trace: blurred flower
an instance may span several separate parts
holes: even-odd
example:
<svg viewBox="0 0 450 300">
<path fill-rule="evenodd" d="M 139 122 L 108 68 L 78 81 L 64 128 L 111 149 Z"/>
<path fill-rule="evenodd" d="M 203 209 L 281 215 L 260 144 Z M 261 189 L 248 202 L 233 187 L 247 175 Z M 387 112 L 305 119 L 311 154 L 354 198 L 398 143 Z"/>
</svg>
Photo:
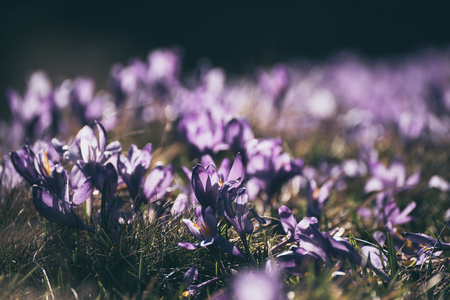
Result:
<svg viewBox="0 0 450 300">
<path fill-rule="evenodd" d="M 268 71 L 264 71 L 260 70 L 258 76 L 258 83 L 260 88 L 269 96 L 272 101 L 274 106 L 279 110 L 281 109 L 282 101 L 290 82 L 289 74 L 285 66 L 281 65 L 275 65 L 272 70 Z"/>
<path fill-rule="evenodd" d="M 205 154 L 214 154 L 221 150 L 225 150 L 229 147 L 223 142 L 224 136 L 224 120 L 212 119 L 212 114 L 208 111 L 201 111 L 199 112 L 187 113 L 180 118 L 178 125 L 178 132 L 181 138 L 185 141 L 193 155 L 195 157 Z"/>
<path fill-rule="evenodd" d="M 248 123 L 245 119 L 241 119 L 233 118 L 227 124 L 225 130 L 225 134 L 224 141 L 229 145 L 230 149 L 234 153 L 241 153 L 244 160 L 244 165 L 246 165 L 246 161 L 247 155 L 246 150 L 246 146 L 248 142 L 254 139 L 254 135 L 252 129 Z"/>
<path fill-rule="evenodd" d="M 443 251 L 450 250 L 450 243 L 442 242 L 427 235 L 419 233 L 411 233 L 403 232 L 402 237 L 412 242 L 413 242 L 423 246 L 417 253 L 417 259 L 416 264 L 419 265 L 423 264 L 426 260 L 432 256 L 437 256 L 442 255 Z"/>
<path fill-rule="evenodd" d="M 304 163 L 302 159 L 291 159 L 287 153 L 282 153 L 281 141 L 280 137 L 275 139 L 257 140 L 253 140 L 247 144 L 247 161 L 246 172 L 249 178 L 246 185 L 249 192 L 249 197 L 253 200 L 260 190 L 265 192 L 267 195 L 267 203 L 277 190 L 286 182 L 295 176 L 301 174 Z"/>
<path fill-rule="evenodd" d="M 4 123 L 0 131 L 0 136 L 7 151 L 18 147 L 25 142 L 35 141 L 36 139 L 41 138 L 46 134 L 55 135 L 59 129 L 59 123 L 60 119 L 54 99 L 52 85 L 47 75 L 43 71 L 32 73 L 28 81 L 27 88 L 23 97 L 17 92 L 12 89 L 8 91 L 7 95 L 9 107 L 11 111 L 11 115 L 10 124 Z"/>
<path fill-rule="evenodd" d="M 449 191 L 450 189 L 450 183 L 445 180 L 441 177 L 437 175 L 435 175 L 431 177 L 428 184 L 429 188 L 436 188 L 442 191 Z"/>
</svg>

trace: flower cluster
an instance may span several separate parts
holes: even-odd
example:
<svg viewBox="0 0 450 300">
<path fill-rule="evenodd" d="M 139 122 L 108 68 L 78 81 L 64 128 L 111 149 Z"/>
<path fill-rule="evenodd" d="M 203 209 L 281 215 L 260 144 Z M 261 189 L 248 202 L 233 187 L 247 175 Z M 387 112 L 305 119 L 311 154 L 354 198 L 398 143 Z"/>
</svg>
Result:
<svg viewBox="0 0 450 300">
<path fill-rule="evenodd" d="M 429 176 L 428 187 L 446 193 L 450 188 L 443 172 L 431 174 L 424 172 L 417 156 L 412 166 L 404 163 L 409 161 L 386 151 L 386 144 L 396 140 L 425 152 L 423 145 L 438 145 L 450 137 L 450 61 L 434 53 L 399 61 L 396 68 L 383 61 L 371 65 L 356 57 L 344 56 L 314 68 L 278 64 L 268 69 L 257 69 L 255 77 L 228 81 L 223 70 L 200 65 L 192 77 L 181 78 L 180 49 L 153 50 L 146 61 L 134 60 L 125 66 L 114 65 L 109 76 L 110 90 L 96 92 L 94 80 L 84 77 L 64 80 L 54 87 L 43 71 L 32 74 L 23 95 L 11 89 L 8 94 L 11 119 L 0 123 L 1 151 L 5 153 L 0 166 L 1 195 L 26 186 L 31 187 L 31 198 L 38 213 L 50 222 L 91 233 L 101 229 L 113 229 L 118 232 L 152 216 L 157 220 L 154 225 L 165 229 L 182 222 L 181 230 L 192 235 L 192 240 L 179 240 L 177 251 L 194 250 L 212 254 L 217 264 L 216 277 L 194 284 L 200 277 L 198 268 L 194 265 L 184 274 L 185 298 L 200 296 L 204 287 L 223 281 L 226 287 L 213 295 L 213 299 L 244 299 L 251 295 L 265 295 L 267 299 L 286 299 L 281 274 L 286 273 L 303 279 L 310 271 L 330 270 L 353 276 L 363 276 L 367 268 L 386 281 L 395 278 L 395 259 L 413 260 L 417 266 L 440 256 L 450 249 L 450 244 L 422 233 L 400 232 L 411 229 L 418 216 L 421 198 L 410 198 L 412 192 L 428 190 L 420 181 Z M 264 250 L 251 246 L 253 238 L 264 239 Z M 224 263 L 224 258 L 238 259 L 240 268 Z M 349 229 L 357 226 L 358 243 Z M 323 141 L 330 137 L 330 147 L 323 149 Z M 82 221 L 80 206 L 84 207 L 87 216 Z M 128 134 L 141 137 L 131 143 Z M 336 202 L 345 207 L 337 212 Z M 352 211 L 352 225 L 347 219 Z M 257 270 L 265 264 L 266 271 Z"/>
</svg>

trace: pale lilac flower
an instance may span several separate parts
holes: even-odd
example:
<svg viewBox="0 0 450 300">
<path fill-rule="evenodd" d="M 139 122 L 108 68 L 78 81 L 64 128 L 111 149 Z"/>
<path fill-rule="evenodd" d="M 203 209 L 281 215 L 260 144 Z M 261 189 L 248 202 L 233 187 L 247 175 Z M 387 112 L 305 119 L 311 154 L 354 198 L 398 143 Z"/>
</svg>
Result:
<svg viewBox="0 0 450 300">
<path fill-rule="evenodd" d="M 258 78 L 258 83 L 260 87 L 270 98 L 273 102 L 274 106 L 279 110 L 280 110 L 284 96 L 289 85 L 290 81 L 289 75 L 285 66 L 281 65 L 276 65 L 269 71 L 259 71 Z"/>
<path fill-rule="evenodd" d="M 436 188 L 442 191 L 449 191 L 450 189 L 450 183 L 445 180 L 440 176 L 439 175 L 435 175 L 431 177 L 428 184 L 429 188 Z"/>
<path fill-rule="evenodd" d="M 288 153 L 282 153 L 281 141 L 280 137 L 275 139 L 253 140 L 247 144 L 247 160 L 246 173 L 249 178 L 247 185 L 249 192 L 250 199 L 254 199 L 259 191 L 264 191 L 267 196 L 266 202 L 268 202 L 270 199 L 281 186 L 296 175 L 302 174 L 301 173 L 304 163 L 302 159 L 291 159 Z"/>
<path fill-rule="evenodd" d="M 94 188 L 98 190 L 102 189 L 97 180 L 97 175 L 99 168 L 107 162 L 107 160 L 121 151 L 121 142 L 115 141 L 107 145 L 107 138 L 106 131 L 100 122 L 96 122 L 99 134 L 98 141 L 91 127 L 85 126 L 77 133 L 75 144 L 69 146 L 54 138 L 52 142 L 58 152 L 75 164 L 71 172 L 70 181 L 71 185 L 74 190 L 75 196 L 74 204 L 78 205 L 84 202 L 91 194 Z"/>
<path fill-rule="evenodd" d="M 71 91 L 69 96 L 72 110 L 75 117 L 77 118 L 81 125 L 86 125 L 96 120 L 103 119 L 102 123 L 108 131 L 114 128 L 117 122 L 115 113 L 116 111 L 116 106 L 112 99 L 112 96 L 105 91 L 101 91 L 94 95 L 95 89 L 95 84 L 92 79 L 80 77 L 73 82 Z"/>
<path fill-rule="evenodd" d="M 224 142 L 224 120 L 214 120 L 210 111 L 201 111 L 200 112 L 196 112 L 184 114 L 180 119 L 178 125 L 178 132 L 181 138 L 184 140 L 194 157 L 206 154 L 214 154 L 221 150 L 225 150 L 229 147 Z"/>
</svg>

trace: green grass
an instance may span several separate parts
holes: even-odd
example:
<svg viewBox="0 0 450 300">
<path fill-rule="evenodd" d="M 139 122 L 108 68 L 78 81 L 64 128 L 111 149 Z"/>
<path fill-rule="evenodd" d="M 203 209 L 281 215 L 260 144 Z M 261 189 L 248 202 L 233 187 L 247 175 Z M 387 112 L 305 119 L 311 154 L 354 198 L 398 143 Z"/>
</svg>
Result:
<svg viewBox="0 0 450 300">
<path fill-rule="evenodd" d="M 179 299 L 186 288 L 183 283 L 184 273 L 195 264 L 199 269 L 198 284 L 219 275 L 220 279 L 203 290 L 199 299 L 204 299 L 230 284 L 232 278 L 222 275 L 213 255 L 204 249 L 189 251 L 178 247 L 177 242 L 196 242 L 180 221 L 163 221 L 146 218 L 138 219 L 130 225 L 118 228 L 117 224 L 100 224 L 94 219 L 84 221 L 98 229 L 93 233 L 74 230 L 51 223 L 39 216 L 32 203 L 30 189 L 24 181 L 20 188 L 12 191 L 1 190 L 0 215 L 0 299 Z M 299 277 L 283 274 L 284 291 L 296 299 L 390 299 L 449 299 L 450 267 L 445 253 L 421 266 L 410 265 L 402 255 L 395 252 L 392 240 L 389 234 L 385 248 L 379 250 L 386 253 L 388 260 L 385 271 L 393 278 L 391 283 L 386 282 L 368 268 L 352 267 L 351 274 L 344 276 L 332 276 L 338 268 L 316 270 L 312 265 L 307 275 Z M 450 229 L 442 230 L 443 224 L 432 220 L 442 220 L 444 212 L 450 207 L 448 194 L 427 188 L 427 181 L 435 173 L 447 178 L 450 171 L 449 157 L 446 153 L 447 147 L 416 144 L 405 145 L 397 143 L 391 138 L 390 147 L 379 149 L 381 160 L 387 162 L 399 155 L 403 156 L 409 175 L 417 168 L 422 169 L 422 179 L 420 184 L 412 190 L 398 195 L 396 199 L 402 209 L 411 200 L 416 201 L 417 207 L 412 214 L 418 217 L 417 221 L 397 227 L 398 232 L 430 232 L 444 242 L 449 241 Z M 360 247 L 365 244 L 359 240 L 373 242 L 372 234 L 376 230 L 384 230 L 373 226 L 373 222 L 365 222 L 355 213 L 360 206 L 372 207 L 373 197 L 362 194 L 366 178 L 348 180 L 346 191 L 333 192 L 320 220 L 321 230 L 330 229 L 337 226 L 345 228 L 344 236 Z M 306 210 L 306 199 L 293 192 L 289 183 L 278 196 L 276 206 L 266 216 L 273 221 L 270 225 L 258 227 L 248 240 L 249 248 L 258 266 L 262 267 L 271 256 L 287 250 L 289 245 L 270 253 L 270 248 L 282 241 L 285 237 L 276 212 L 280 199 L 288 199 L 285 205 L 291 208 L 297 220 L 301 220 Z M 324 139 L 311 139 L 306 150 L 294 141 L 287 141 L 294 156 L 299 156 L 306 151 L 305 159 L 308 164 L 317 164 L 323 156 L 329 161 L 339 162 L 344 157 L 356 157 L 355 149 L 350 144 L 339 158 L 332 155 L 330 143 L 333 139 L 329 139 L 325 130 Z M 186 151 L 180 145 L 170 142 L 170 137 L 163 148 L 158 148 L 159 160 L 174 161 L 164 157 L 165 149 L 175 149 L 174 162 L 176 167 L 190 162 Z M 226 269 L 231 274 L 253 268 L 249 258 L 243 261 L 221 252 L 221 258 Z M 226 219 L 220 219 L 218 231 L 244 250 L 242 243 Z M 170 207 L 177 193 L 169 195 L 164 207 Z M 101 207 L 101 199 L 95 199 L 96 209 Z M 176 181 L 182 181 L 179 168 Z M 82 209 L 77 209 L 78 215 L 83 215 Z M 417 151 L 421 146 L 426 151 Z M 137 139 L 136 144 L 144 144 Z"/>
</svg>

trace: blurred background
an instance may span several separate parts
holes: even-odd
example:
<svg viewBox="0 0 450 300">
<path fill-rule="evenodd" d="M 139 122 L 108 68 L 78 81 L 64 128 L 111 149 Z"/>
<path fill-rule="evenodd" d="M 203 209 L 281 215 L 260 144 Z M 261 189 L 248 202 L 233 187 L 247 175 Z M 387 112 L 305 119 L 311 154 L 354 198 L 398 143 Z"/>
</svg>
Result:
<svg viewBox="0 0 450 300">
<path fill-rule="evenodd" d="M 420 1 L 397 2 L 393 1 L 289 1 L 265 3 L 261 1 L 195 1 L 195 6 L 189 1 L 11 1 L 3 4 L 0 13 L 0 117 L 8 117 L 5 92 L 8 86 L 23 91 L 28 73 L 43 68 L 52 80 L 79 75 L 91 76 L 97 84 L 97 89 L 106 87 L 107 75 L 112 65 L 117 62 L 125 64 L 133 57 L 145 59 L 149 51 L 156 48 L 178 46 L 184 51 L 183 72 L 190 72 L 201 58 L 208 57 L 213 65 L 223 68 L 227 73 L 250 74 L 255 67 L 296 58 L 323 60 L 340 51 L 347 50 L 354 51 L 367 58 L 399 56 L 415 52 L 428 47 L 445 48 L 450 45 L 450 25 L 449 10 L 443 5 L 424 4 Z"/>
</svg>

